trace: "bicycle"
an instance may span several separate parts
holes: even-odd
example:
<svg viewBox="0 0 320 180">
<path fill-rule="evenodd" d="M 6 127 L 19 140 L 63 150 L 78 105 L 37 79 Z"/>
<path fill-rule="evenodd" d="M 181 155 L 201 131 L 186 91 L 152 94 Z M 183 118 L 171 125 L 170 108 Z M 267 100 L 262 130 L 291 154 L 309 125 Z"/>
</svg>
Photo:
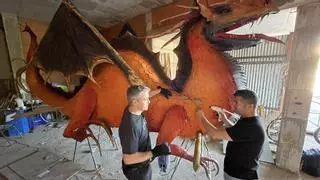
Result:
<svg viewBox="0 0 320 180">
<path fill-rule="evenodd" d="M 278 141 L 280 130 L 281 123 L 282 117 L 282 112 L 278 117 L 270 122 L 267 127 L 266 132 L 268 137 L 272 142 L 277 143 Z M 320 144 L 320 126 L 319 122 L 316 124 L 313 123 L 309 121 L 311 123 L 317 127 L 315 131 L 313 132 L 313 136 L 316 141 L 316 142 Z M 312 101 L 312 103 L 316 103 L 316 104 L 320 105 L 320 101 L 317 100 L 317 98 L 314 98 Z M 310 114 L 319 114 L 320 116 L 320 112 L 310 112 Z"/>
<path fill-rule="evenodd" d="M 266 132 L 269 139 L 275 143 L 279 142 L 278 141 L 280 131 L 281 121 L 282 119 L 281 114 L 280 116 L 270 122 L 267 127 Z"/>
</svg>

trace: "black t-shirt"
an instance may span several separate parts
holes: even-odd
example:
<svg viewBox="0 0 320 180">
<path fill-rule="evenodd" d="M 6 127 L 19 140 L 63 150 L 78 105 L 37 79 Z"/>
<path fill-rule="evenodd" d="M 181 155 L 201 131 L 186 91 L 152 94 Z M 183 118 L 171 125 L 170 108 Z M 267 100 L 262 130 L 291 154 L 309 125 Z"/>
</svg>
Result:
<svg viewBox="0 0 320 180">
<path fill-rule="evenodd" d="M 259 160 L 261 154 L 264 141 L 265 137 L 264 130 L 260 118 L 256 116 L 252 117 L 242 118 L 232 127 L 225 129 L 233 141 L 229 141 L 227 145 L 226 154 L 224 162 L 224 171 L 231 176 L 236 178 L 247 179 L 257 179 L 258 177 L 257 171 Z"/>
<path fill-rule="evenodd" d="M 119 135 L 122 148 L 122 152 L 125 154 L 132 154 L 138 152 L 143 152 L 150 151 L 151 149 L 151 143 L 148 130 L 146 121 L 143 115 L 137 115 L 133 114 L 128 111 L 128 108 L 126 108 L 123 113 L 122 119 L 121 123 L 119 127 Z"/>
</svg>

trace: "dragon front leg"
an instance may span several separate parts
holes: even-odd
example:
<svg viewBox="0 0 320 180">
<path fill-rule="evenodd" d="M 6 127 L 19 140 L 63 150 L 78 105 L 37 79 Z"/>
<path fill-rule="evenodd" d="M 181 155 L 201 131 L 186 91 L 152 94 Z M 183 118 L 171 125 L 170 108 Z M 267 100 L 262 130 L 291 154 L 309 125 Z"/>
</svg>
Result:
<svg viewBox="0 0 320 180">
<path fill-rule="evenodd" d="M 72 138 L 80 142 L 84 140 L 85 138 L 94 136 L 90 132 L 88 135 L 87 131 L 90 124 L 90 120 L 93 113 L 94 112 L 97 100 L 97 95 L 94 89 L 87 86 L 81 89 L 75 97 L 68 102 L 64 107 L 69 113 L 68 114 L 70 118 L 70 120 L 67 126 L 64 131 L 63 136 L 68 138 Z"/>
<path fill-rule="evenodd" d="M 177 156 L 192 162 L 195 160 L 194 155 L 193 155 L 189 153 L 183 148 L 178 145 L 170 143 L 179 135 L 179 134 L 184 128 L 186 126 L 187 120 L 187 115 L 185 110 L 184 107 L 180 106 L 177 105 L 170 108 L 167 113 L 161 126 L 157 140 L 157 144 L 166 143 L 166 142 L 171 144 L 169 144 L 171 151 L 171 155 Z M 214 159 L 207 157 L 200 157 L 200 164 L 205 170 L 208 175 L 209 167 L 208 169 L 208 164 L 213 163 L 217 164 L 217 163 Z M 164 156 L 160 156 L 158 159 L 158 163 L 161 170 L 161 171 L 165 172 L 170 162 L 168 157 Z"/>
</svg>

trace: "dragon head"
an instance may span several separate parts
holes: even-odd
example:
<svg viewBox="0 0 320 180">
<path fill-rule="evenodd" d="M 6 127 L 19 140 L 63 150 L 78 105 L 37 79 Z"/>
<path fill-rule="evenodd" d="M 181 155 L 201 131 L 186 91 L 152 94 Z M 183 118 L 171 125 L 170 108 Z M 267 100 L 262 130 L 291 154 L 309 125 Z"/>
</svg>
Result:
<svg viewBox="0 0 320 180">
<path fill-rule="evenodd" d="M 246 35 L 233 34 L 227 33 L 233 30 L 245 25 L 249 23 L 253 23 L 257 21 L 261 21 L 266 16 L 272 13 L 276 13 L 279 11 L 278 7 L 291 0 L 195 0 L 195 6 L 191 6 L 178 5 L 178 7 L 183 8 L 192 9 L 188 12 L 183 14 L 183 15 L 187 14 L 182 21 L 163 33 L 158 34 L 154 36 L 150 36 L 150 38 L 157 37 L 170 33 L 179 28 L 184 29 L 192 26 L 186 25 L 201 19 L 206 22 L 204 24 L 203 33 L 207 40 L 217 47 L 220 50 L 224 51 L 244 48 L 256 45 L 262 39 L 269 41 L 280 43 L 284 43 L 276 38 L 269 37 L 263 34 L 244 34 Z M 175 37 L 169 40 L 163 47 L 178 38 L 179 32 Z M 159 22 L 163 22 L 172 19 L 171 16 L 170 18 L 163 19 Z M 180 18 L 180 15 L 176 16 Z"/>
<path fill-rule="evenodd" d="M 213 44 L 217 45 L 218 48 L 223 51 L 244 48 L 256 45 L 261 39 L 279 43 L 283 43 L 279 40 L 262 34 L 247 34 L 241 35 L 237 34 L 233 34 L 227 33 L 249 23 L 253 23 L 256 21 L 261 21 L 263 18 L 271 13 L 274 13 L 279 11 L 277 7 L 286 1 L 264 0 L 237 0 L 213 1 L 215 2 L 209 0 L 207 7 L 203 4 L 202 4 L 197 0 L 197 3 L 199 8 L 198 12 L 207 20 L 204 30 L 204 34 L 208 41 L 209 41 Z"/>
</svg>

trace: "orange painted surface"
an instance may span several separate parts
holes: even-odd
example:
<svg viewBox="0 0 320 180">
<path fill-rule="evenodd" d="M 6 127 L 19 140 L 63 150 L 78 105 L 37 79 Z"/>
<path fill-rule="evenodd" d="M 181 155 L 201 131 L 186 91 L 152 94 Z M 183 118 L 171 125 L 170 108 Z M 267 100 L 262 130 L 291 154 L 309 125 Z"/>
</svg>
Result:
<svg viewBox="0 0 320 180">
<path fill-rule="evenodd" d="M 204 20 L 215 22 L 215 26 L 230 24 L 242 19 L 252 18 L 256 18 L 265 14 L 274 8 L 273 3 L 266 4 L 270 1 L 260 0 L 255 1 L 249 0 L 242 0 L 240 1 L 230 1 L 230 6 L 233 10 L 224 14 L 214 14 L 215 12 L 208 9 L 203 4 L 199 4 L 201 14 L 203 19 L 192 26 L 188 32 L 186 38 L 186 45 L 190 53 L 192 61 L 192 66 L 191 73 L 181 93 L 173 92 L 173 96 L 167 99 L 160 94 L 152 98 L 149 109 L 145 114 L 150 130 L 160 133 L 161 141 L 166 141 L 170 143 L 175 136 L 193 138 L 199 130 L 206 134 L 199 119 L 197 119 L 195 114 L 196 108 L 201 108 L 207 117 L 215 125 L 220 125 L 214 112 L 208 107 L 212 105 L 219 106 L 233 112 L 233 94 L 236 89 L 236 87 L 228 60 L 224 57 L 223 53 L 218 51 L 203 37 Z M 88 80 L 77 94 L 73 98 L 69 99 L 63 98 L 46 87 L 39 78 L 37 70 L 34 66 L 29 66 L 27 70 L 27 81 L 32 93 L 42 99 L 48 104 L 52 106 L 61 106 L 64 113 L 68 115 L 71 119 L 63 135 L 81 141 L 88 135 L 86 130 L 90 124 L 105 125 L 111 127 L 118 127 L 121 120 L 122 113 L 127 104 L 126 93 L 129 83 L 124 73 L 115 65 L 104 63 L 95 67 L 93 76 L 96 83 Z M 135 52 L 127 50 L 118 50 L 120 55 L 135 72 L 151 89 L 155 89 L 159 86 L 166 88 L 170 88 L 163 83 L 147 60 Z M 144 16 L 142 15 L 135 18 L 135 22 L 130 24 L 138 31 L 138 35 L 144 34 L 145 26 L 143 22 Z M 31 42 L 28 58 L 35 52 L 34 42 Z M 223 0 L 209 0 L 208 4 L 213 5 L 219 2 Z M 194 100 L 201 100 L 200 105 L 194 102 Z M 168 5 L 162 9 L 174 7 Z M 152 18 L 158 22 L 162 19 Z M 104 36 L 109 36 L 109 33 L 105 33 Z M 156 14 L 158 10 L 152 10 Z M 190 2 L 186 0 L 185 3 Z M 35 41 L 34 38 L 30 40 Z"/>
<path fill-rule="evenodd" d="M 228 110 L 232 110 L 232 106 L 231 102 L 235 88 L 234 82 L 232 78 L 232 74 L 223 56 L 215 50 L 213 46 L 206 41 L 201 34 L 202 22 L 198 22 L 190 32 L 188 36 L 188 46 L 191 53 L 193 69 L 182 94 L 174 92 L 171 98 L 167 99 L 161 95 L 157 95 L 151 99 L 151 103 L 149 109 L 146 113 L 146 117 L 151 131 L 158 132 L 166 118 L 166 114 L 171 108 L 179 106 L 185 110 L 186 114 L 177 113 L 177 117 L 174 112 L 167 118 L 171 121 L 176 121 L 176 127 L 169 123 L 172 128 L 179 130 L 178 136 L 193 138 L 198 130 L 204 130 L 199 121 L 195 116 L 196 105 L 192 100 L 183 98 L 183 94 L 192 99 L 198 99 L 202 100 L 202 108 L 213 124 L 218 124 L 216 116 L 209 108 L 210 105 L 217 105 L 223 107 Z M 84 129 L 91 124 L 100 124 L 103 122 L 111 127 L 118 127 L 121 119 L 122 113 L 127 104 L 126 93 L 129 84 L 123 72 L 115 65 L 104 63 L 96 67 L 94 73 L 94 77 L 96 84 L 88 80 L 79 92 L 71 99 L 64 98 L 52 92 L 41 82 L 34 66 L 30 67 L 27 71 L 27 75 L 28 83 L 32 93 L 42 99 L 48 104 L 54 106 L 62 106 L 64 113 L 70 116 L 71 120 L 63 135 L 80 140 L 85 136 Z M 160 79 L 147 60 L 138 54 L 132 51 L 121 51 L 120 49 L 119 53 L 142 80 L 152 89 L 156 89 L 157 86 L 168 88 Z M 170 133 L 173 131 L 166 131 L 165 132 Z"/>
<path fill-rule="evenodd" d="M 157 143 L 167 142 L 171 143 L 176 136 L 193 139 L 199 130 L 206 134 L 204 128 L 196 116 L 196 108 L 201 108 L 213 125 L 220 126 L 216 114 L 208 107 L 213 105 L 218 106 L 233 112 L 233 94 L 236 88 L 229 61 L 226 57 L 205 39 L 203 35 L 204 21 L 213 21 L 215 26 L 231 25 L 235 22 L 243 19 L 260 17 L 273 9 L 273 3 L 267 4 L 268 0 L 236 0 L 232 1 L 216 0 L 200 0 L 199 11 L 203 18 L 190 29 L 186 36 L 186 44 L 192 60 L 192 68 L 188 79 L 181 93 L 173 92 L 173 96 L 168 99 L 160 95 L 151 98 L 149 109 L 145 114 L 151 132 L 159 132 Z M 43 81 L 39 75 L 34 62 L 28 66 L 26 72 L 27 82 L 33 95 L 38 97 L 51 106 L 62 107 L 62 111 L 71 118 L 64 132 L 63 136 L 80 141 L 91 135 L 88 128 L 91 123 L 105 127 L 119 127 L 123 111 L 127 105 L 126 94 L 129 83 L 125 74 L 114 64 L 103 63 L 98 65 L 94 68 L 93 77 L 95 82 L 88 80 L 72 99 L 65 98 L 44 85 Z M 152 89 L 156 89 L 158 85 L 165 88 L 170 88 L 163 83 L 147 60 L 134 51 L 124 50 L 116 50 L 134 71 L 136 75 L 142 79 L 144 83 Z M 152 10 L 152 29 L 150 33 L 172 26 L 181 20 L 191 18 L 181 16 L 161 24 L 161 19 L 180 14 L 188 10 L 177 7 L 178 4 L 191 5 L 189 0 L 182 0 L 160 8 Z M 146 33 L 145 16 L 140 15 L 129 22 L 138 35 L 143 37 Z M 178 156 L 191 161 L 193 160 L 193 156 L 177 145 L 170 144 L 172 155 Z M 206 5 L 207 1 L 209 6 L 215 7 L 222 2 L 228 2 L 232 10 L 226 14 L 215 14 L 215 10 L 209 10 Z M 109 29 L 101 31 L 105 38 L 109 41 L 119 34 L 121 25 L 117 25 Z M 31 60 L 33 55 L 36 51 L 36 39 L 31 37 L 27 61 Z M 208 160 L 214 160 L 203 156 L 200 161 L 203 163 Z"/>
</svg>

